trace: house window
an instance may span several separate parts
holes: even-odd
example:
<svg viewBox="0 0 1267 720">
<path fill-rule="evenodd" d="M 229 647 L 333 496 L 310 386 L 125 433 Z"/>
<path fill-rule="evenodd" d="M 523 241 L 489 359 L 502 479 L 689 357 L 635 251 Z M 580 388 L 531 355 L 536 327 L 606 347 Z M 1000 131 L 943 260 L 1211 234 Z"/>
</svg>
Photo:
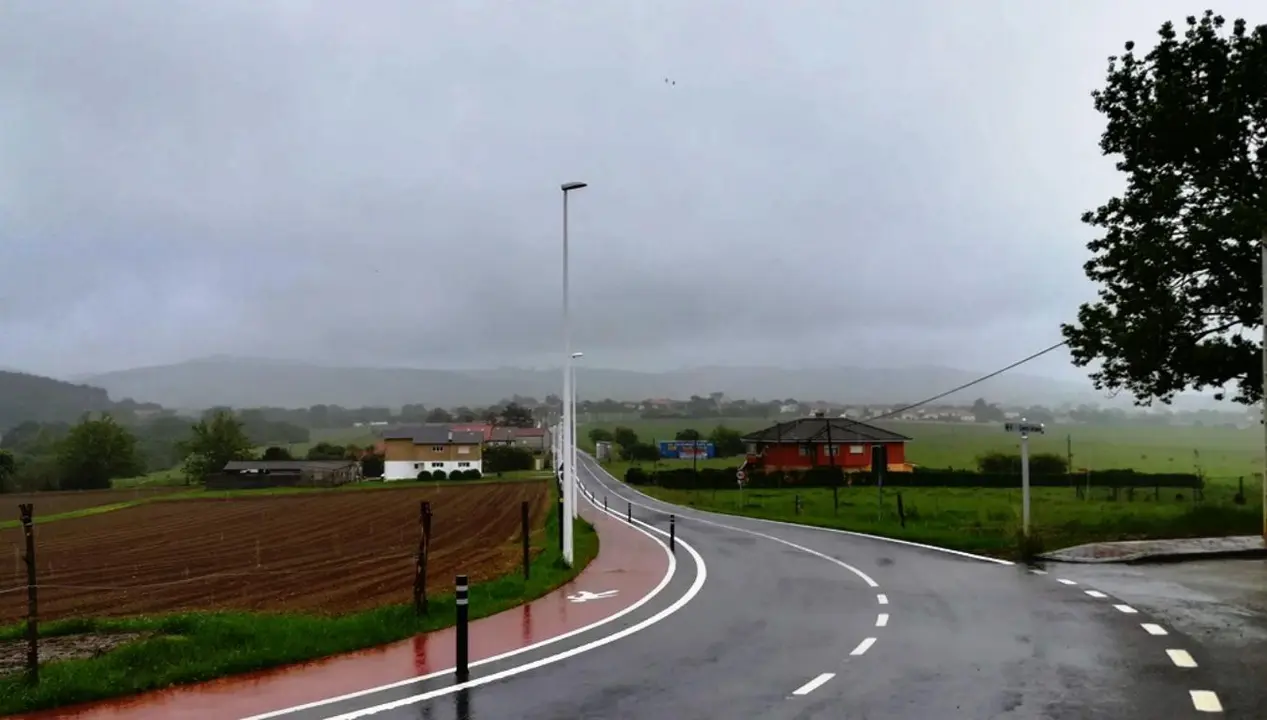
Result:
<svg viewBox="0 0 1267 720">
<path fill-rule="evenodd" d="M 414 462 L 413 467 L 414 470 L 421 470 L 424 464 L 422 463 L 415 463 Z"/>
<path fill-rule="evenodd" d="M 801 457 L 809 457 L 811 454 L 811 445 L 799 445 L 799 453 Z"/>
<path fill-rule="evenodd" d="M 442 468 L 444 467 L 444 463 L 442 462 L 432 462 L 431 465 L 434 468 Z"/>
<path fill-rule="evenodd" d="M 833 444 L 826 446 L 826 454 L 830 457 L 839 455 L 839 445 Z"/>
<path fill-rule="evenodd" d="M 458 467 L 470 467 L 472 463 L 468 462 L 459 462 L 457 463 Z"/>
<path fill-rule="evenodd" d="M 432 452 L 440 453 L 445 451 L 445 447 L 441 445 L 433 445 L 431 448 Z"/>
<path fill-rule="evenodd" d="M 849 453 L 856 455 L 863 454 L 864 450 L 864 446 L 860 445 L 850 445 L 849 448 Z"/>
<path fill-rule="evenodd" d="M 470 450 L 471 450 L 470 446 L 459 446 L 457 450 L 458 454 L 470 454 Z"/>
</svg>

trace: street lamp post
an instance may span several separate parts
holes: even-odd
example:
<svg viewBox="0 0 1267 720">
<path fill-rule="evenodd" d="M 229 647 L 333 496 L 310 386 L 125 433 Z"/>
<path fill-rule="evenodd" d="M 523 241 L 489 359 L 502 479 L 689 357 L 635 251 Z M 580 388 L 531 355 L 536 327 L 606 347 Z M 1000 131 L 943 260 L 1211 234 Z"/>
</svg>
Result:
<svg viewBox="0 0 1267 720">
<path fill-rule="evenodd" d="M 579 517 L 579 505 L 577 501 L 577 484 L 575 479 L 579 477 L 577 473 L 578 463 L 578 453 L 577 428 L 578 424 L 577 415 L 577 390 L 576 367 L 574 362 L 572 365 L 570 411 L 571 423 L 570 432 L 573 442 L 570 458 L 572 475 L 574 479 L 572 490 L 572 517 Z M 583 352 L 573 352 L 570 357 L 574 361 L 583 357 Z"/>
<path fill-rule="evenodd" d="M 568 263 L 568 196 L 571 191 L 587 187 L 585 182 L 570 182 L 560 185 L 563 196 L 562 255 L 562 321 L 565 364 L 563 370 L 563 399 L 565 410 L 562 425 L 564 436 L 563 448 L 565 458 L 574 452 L 575 438 L 571 436 L 570 428 L 571 420 L 567 410 L 567 405 L 571 396 L 571 377 L 572 359 L 568 295 L 569 278 Z M 564 501 L 563 516 L 559 519 L 563 524 L 563 560 L 570 566 L 574 560 L 573 514 L 575 475 L 568 467 L 569 463 L 565 460 L 562 464 L 564 479 L 562 493 Z"/>
</svg>

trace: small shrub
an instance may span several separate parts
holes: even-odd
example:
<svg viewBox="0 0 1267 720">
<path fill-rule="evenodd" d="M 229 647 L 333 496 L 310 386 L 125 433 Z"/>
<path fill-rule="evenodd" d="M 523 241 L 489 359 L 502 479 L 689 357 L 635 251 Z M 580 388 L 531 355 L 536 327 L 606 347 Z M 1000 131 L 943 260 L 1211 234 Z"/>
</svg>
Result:
<svg viewBox="0 0 1267 720">
<path fill-rule="evenodd" d="M 448 476 L 444 470 L 435 470 L 432 474 L 432 479 L 438 481 L 445 480 Z"/>
<path fill-rule="evenodd" d="M 421 470 L 417 475 L 417 480 L 422 481 L 427 481 L 432 479 L 432 473 L 427 470 Z"/>
<path fill-rule="evenodd" d="M 467 479 L 477 480 L 482 478 L 482 474 L 480 470 L 476 469 L 472 469 L 467 471 L 466 475 Z"/>
</svg>

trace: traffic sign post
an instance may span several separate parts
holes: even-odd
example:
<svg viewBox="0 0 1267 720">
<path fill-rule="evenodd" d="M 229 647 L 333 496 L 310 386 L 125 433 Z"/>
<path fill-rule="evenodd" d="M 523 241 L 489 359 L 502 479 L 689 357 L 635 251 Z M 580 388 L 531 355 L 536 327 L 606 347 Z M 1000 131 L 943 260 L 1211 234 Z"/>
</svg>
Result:
<svg viewBox="0 0 1267 720">
<path fill-rule="evenodd" d="M 1005 423 L 1005 431 L 1012 433 L 1019 433 L 1021 440 L 1020 446 L 1021 458 L 1022 486 L 1023 521 L 1023 535 L 1028 537 L 1030 526 L 1030 484 L 1028 446 L 1029 433 L 1044 434 L 1045 430 L 1042 423 L 1035 424 L 1027 422 L 1023 417 L 1019 423 Z"/>
<path fill-rule="evenodd" d="M 744 506 L 743 497 L 743 489 L 746 476 L 745 472 L 741 469 L 736 472 L 737 483 L 739 491 L 739 505 L 741 512 Z"/>
</svg>

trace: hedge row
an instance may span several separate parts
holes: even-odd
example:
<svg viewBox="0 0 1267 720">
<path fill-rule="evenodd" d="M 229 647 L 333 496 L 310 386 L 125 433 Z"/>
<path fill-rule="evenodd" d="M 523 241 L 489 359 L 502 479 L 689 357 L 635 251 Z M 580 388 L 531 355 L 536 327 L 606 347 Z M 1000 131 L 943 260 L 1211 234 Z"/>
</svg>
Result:
<svg viewBox="0 0 1267 720">
<path fill-rule="evenodd" d="M 1112 488 L 1203 488 L 1204 482 L 1200 476 L 1193 474 L 1150 474 L 1127 470 L 1104 470 L 1072 475 L 1032 475 L 1029 482 L 1036 487 L 1057 487 L 1086 486 Z M 894 487 L 1016 488 L 1020 483 L 1019 473 L 982 473 L 964 470 L 938 469 L 921 469 L 914 472 L 888 472 L 884 478 L 884 485 Z M 851 473 L 847 475 L 839 468 L 820 467 L 797 471 L 746 472 L 745 487 L 761 489 L 828 487 L 839 485 L 875 485 L 875 479 L 870 473 Z M 737 487 L 737 468 L 703 468 L 696 471 L 686 468 L 651 471 L 632 466 L 626 473 L 625 481 L 632 485 L 652 485 L 673 489 L 724 489 Z"/>
<path fill-rule="evenodd" d="M 424 470 L 419 472 L 417 476 L 417 480 L 422 481 L 436 480 L 437 481 L 449 479 L 450 480 L 479 480 L 482 476 L 481 471 L 474 469 L 469 470 L 455 470 L 448 474 L 443 470 L 430 471 Z"/>
</svg>

